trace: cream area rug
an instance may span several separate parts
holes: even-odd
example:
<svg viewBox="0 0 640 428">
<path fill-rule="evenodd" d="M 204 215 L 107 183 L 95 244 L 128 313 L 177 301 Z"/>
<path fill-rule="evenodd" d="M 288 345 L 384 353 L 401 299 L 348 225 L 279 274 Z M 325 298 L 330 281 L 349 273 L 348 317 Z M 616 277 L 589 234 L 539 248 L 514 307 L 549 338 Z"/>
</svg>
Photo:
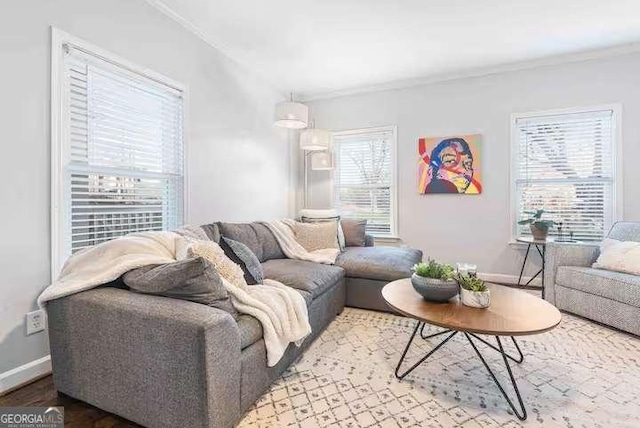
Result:
<svg viewBox="0 0 640 428">
<path fill-rule="evenodd" d="M 457 335 L 401 382 L 394 377 L 394 369 L 416 322 L 397 315 L 347 308 L 250 410 L 238 426 L 245 427 L 488 427 L 640 427 L 640 339 L 564 313 L 563 321 L 555 330 L 540 335 L 523 337 L 518 341 L 526 360 L 520 365 L 511 363 L 528 412 L 528 419 L 522 422 L 515 417 L 464 336 Z M 513 394 L 502 359 L 498 353 L 479 343 L 479 348 L 509 393 Z M 444 337 L 439 336 L 428 341 L 416 338 L 408 355 L 411 364 Z M 439 328 L 427 326 L 424 334 L 438 332 Z M 513 350 L 512 342 L 504 340 L 505 348 Z"/>
</svg>

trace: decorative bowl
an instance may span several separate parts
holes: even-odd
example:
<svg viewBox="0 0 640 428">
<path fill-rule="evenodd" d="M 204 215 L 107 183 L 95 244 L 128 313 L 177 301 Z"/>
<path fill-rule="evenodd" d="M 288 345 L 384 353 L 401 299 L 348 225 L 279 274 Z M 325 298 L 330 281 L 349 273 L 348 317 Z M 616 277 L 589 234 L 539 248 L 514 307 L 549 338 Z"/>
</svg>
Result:
<svg viewBox="0 0 640 428">
<path fill-rule="evenodd" d="M 461 302 L 465 305 L 470 307 L 481 308 L 488 308 L 490 305 L 490 290 L 483 291 L 479 292 L 473 291 L 468 290 L 461 287 Z"/>
<path fill-rule="evenodd" d="M 414 273 L 411 278 L 411 282 L 415 290 L 426 300 L 434 302 L 446 302 L 458 294 L 459 288 L 458 283 L 454 280 L 443 280 L 423 277 Z"/>
</svg>

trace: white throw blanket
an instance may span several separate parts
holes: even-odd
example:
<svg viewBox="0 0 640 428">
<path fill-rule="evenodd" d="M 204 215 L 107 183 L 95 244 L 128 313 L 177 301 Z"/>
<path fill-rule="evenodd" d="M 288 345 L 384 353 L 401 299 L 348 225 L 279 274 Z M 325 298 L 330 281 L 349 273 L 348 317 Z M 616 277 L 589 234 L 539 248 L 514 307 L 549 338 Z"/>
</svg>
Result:
<svg viewBox="0 0 640 428">
<path fill-rule="evenodd" d="M 340 253 L 340 249 L 332 248 L 322 249 L 310 252 L 297 242 L 292 228 L 295 226 L 295 221 L 290 219 L 286 219 L 278 221 L 271 221 L 262 223 L 269 228 L 276 238 L 285 255 L 291 259 L 303 260 L 308 261 L 325 264 L 335 264 L 336 259 Z"/>
<path fill-rule="evenodd" d="M 42 307 L 48 301 L 84 291 L 115 280 L 130 270 L 148 265 L 169 263 L 185 257 L 188 243 L 186 239 L 175 233 L 169 232 L 142 232 L 131 234 L 90 247 L 70 257 L 64 266 L 57 280 L 43 291 L 38 298 L 38 304 Z"/>
<path fill-rule="evenodd" d="M 186 258 L 190 248 L 197 246 L 217 246 L 214 242 L 187 238 L 171 232 L 142 232 L 128 235 L 91 247 L 72 256 L 65 265 L 57 281 L 45 289 L 38 299 L 39 306 L 43 307 L 46 302 L 90 289 L 115 280 L 125 273 L 133 269 L 152 264 L 163 264 Z M 298 291 L 273 280 L 265 280 L 264 285 L 240 286 L 232 284 L 223 278 L 223 283 L 229 294 L 233 304 L 240 313 L 254 316 L 262 324 L 267 355 L 268 366 L 273 366 L 280 360 L 290 342 L 301 343 L 311 332 L 306 304 L 303 297 Z"/>
<path fill-rule="evenodd" d="M 267 366 L 274 366 L 281 358 L 291 342 L 299 346 L 302 342 L 311 332 L 306 303 L 299 291 L 273 280 L 265 279 L 263 284 L 247 285 L 243 278 L 241 269 L 227 258 L 218 244 L 212 241 L 194 240 L 190 247 L 190 251 L 196 256 L 200 256 L 210 261 L 218 271 L 234 306 L 241 313 L 248 314 L 259 320 L 263 328 L 263 336 L 267 353 Z"/>
<path fill-rule="evenodd" d="M 309 319 L 306 303 L 300 293 L 294 289 L 274 280 L 265 279 L 263 285 L 257 284 L 243 288 L 235 286 L 225 280 L 222 280 L 231 298 L 233 304 L 239 312 L 250 315 L 259 320 L 263 328 L 263 336 L 267 353 L 267 364 L 270 368 L 279 362 L 288 346 L 293 341 L 298 347 L 312 331 Z"/>
</svg>

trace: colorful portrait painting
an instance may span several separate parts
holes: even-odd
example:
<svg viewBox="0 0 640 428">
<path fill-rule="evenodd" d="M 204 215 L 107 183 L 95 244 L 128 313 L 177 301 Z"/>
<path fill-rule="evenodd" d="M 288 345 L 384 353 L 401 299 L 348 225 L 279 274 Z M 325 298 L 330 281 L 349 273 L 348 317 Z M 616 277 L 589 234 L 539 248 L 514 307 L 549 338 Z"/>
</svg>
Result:
<svg viewBox="0 0 640 428">
<path fill-rule="evenodd" d="M 480 164 L 480 134 L 436 138 L 420 138 L 418 142 L 419 159 L 418 164 L 418 190 L 420 194 L 480 194 L 482 190 Z"/>
</svg>

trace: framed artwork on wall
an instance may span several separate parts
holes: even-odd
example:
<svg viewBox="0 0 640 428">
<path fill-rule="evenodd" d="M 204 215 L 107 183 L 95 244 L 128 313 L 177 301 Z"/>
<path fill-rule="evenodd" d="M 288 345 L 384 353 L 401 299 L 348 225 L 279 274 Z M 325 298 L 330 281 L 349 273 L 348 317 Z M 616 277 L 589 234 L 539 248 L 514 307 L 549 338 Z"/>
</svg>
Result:
<svg viewBox="0 0 640 428">
<path fill-rule="evenodd" d="M 482 193 L 481 157 L 480 147 L 481 139 L 481 134 L 455 136 L 419 138 L 418 145 L 418 151 L 419 157 L 417 170 L 418 174 L 418 193 L 423 194 L 478 194 Z"/>
</svg>

